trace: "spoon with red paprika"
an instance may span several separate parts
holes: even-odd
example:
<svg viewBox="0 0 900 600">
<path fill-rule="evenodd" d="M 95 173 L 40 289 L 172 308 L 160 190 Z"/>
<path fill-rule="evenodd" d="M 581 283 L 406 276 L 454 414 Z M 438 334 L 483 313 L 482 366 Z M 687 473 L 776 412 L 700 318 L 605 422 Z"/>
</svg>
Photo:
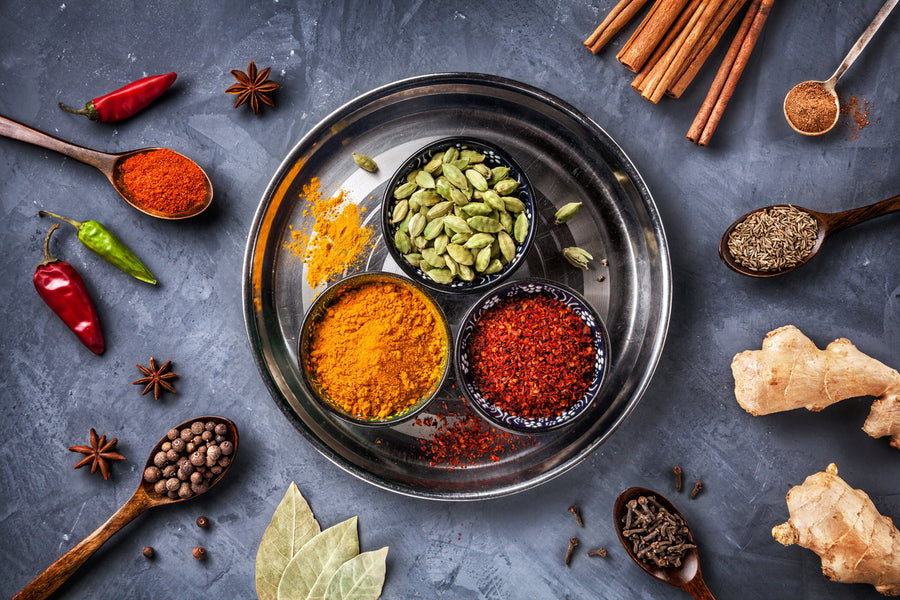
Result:
<svg viewBox="0 0 900 600">
<path fill-rule="evenodd" d="M 105 347 L 97 312 L 82 278 L 71 264 L 51 256 L 49 249 L 50 238 L 59 225 L 54 223 L 50 228 L 44 241 L 44 261 L 37 265 L 32 279 L 37 292 L 44 301 L 86 347 L 96 354 L 102 354 Z"/>
<path fill-rule="evenodd" d="M 49 149 L 99 169 L 109 180 L 125 201 L 140 212 L 160 219 L 175 220 L 196 216 L 208 208 L 213 199 L 213 188 L 207 174 L 195 163 L 186 157 L 169 149 L 153 147 L 115 154 L 102 152 L 68 142 L 7 118 L 0 116 L 0 135 Z M 166 191 L 173 181 L 183 181 L 185 188 Z M 189 191 L 191 195 L 184 199 L 184 191 Z"/>
</svg>

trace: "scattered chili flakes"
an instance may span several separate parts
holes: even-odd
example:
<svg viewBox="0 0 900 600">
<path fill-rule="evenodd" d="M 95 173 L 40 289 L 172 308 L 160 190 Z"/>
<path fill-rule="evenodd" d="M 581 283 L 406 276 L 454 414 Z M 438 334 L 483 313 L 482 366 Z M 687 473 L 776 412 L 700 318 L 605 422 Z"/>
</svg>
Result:
<svg viewBox="0 0 900 600">
<path fill-rule="evenodd" d="M 872 104 L 867 100 L 858 98 L 857 96 L 852 96 L 848 99 L 841 99 L 841 114 L 843 118 L 841 126 L 848 130 L 848 140 L 855 140 L 859 138 L 862 130 L 871 124 L 870 117 L 870 111 Z"/>
<path fill-rule="evenodd" d="M 474 382 L 486 399 L 508 413 L 527 418 L 551 417 L 561 414 L 584 396 L 593 375 L 595 350 L 590 329 L 574 311 L 559 300 L 544 294 L 523 294 L 502 300 L 483 314 L 476 324 L 468 344 L 468 349 Z"/>
</svg>

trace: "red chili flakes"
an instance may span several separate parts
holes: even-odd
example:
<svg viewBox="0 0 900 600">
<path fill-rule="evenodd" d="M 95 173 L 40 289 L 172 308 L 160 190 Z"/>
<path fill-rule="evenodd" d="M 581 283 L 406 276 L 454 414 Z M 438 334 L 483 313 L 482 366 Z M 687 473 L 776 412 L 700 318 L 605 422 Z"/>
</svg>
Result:
<svg viewBox="0 0 900 600">
<path fill-rule="evenodd" d="M 583 397 L 592 379 L 595 353 L 590 329 L 574 311 L 558 300 L 544 294 L 529 294 L 511 297 L 500 302 L 484 313 L 477 323 L 467 346 L 474 380 L 485 399 L 511 414 L 527 418 L 549 417 L 559 415 Z"/>
</svg>

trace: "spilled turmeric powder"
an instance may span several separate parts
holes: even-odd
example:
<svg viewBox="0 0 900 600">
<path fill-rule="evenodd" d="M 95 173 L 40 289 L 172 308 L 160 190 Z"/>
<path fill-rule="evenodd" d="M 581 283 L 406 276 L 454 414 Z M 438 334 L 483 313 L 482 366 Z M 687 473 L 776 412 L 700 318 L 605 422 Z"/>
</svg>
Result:
<svg viewBox="0 0 900 600">
<path fill-rule="evenodd" d="M 307 366 L 318 386 L 333 403 L 359 418 L 380 420 L 404 412 L 433 391 L 445 368 L 448 343 L 445 330 L 435 307 L 419 292 L 393 282 L 371 281 L 345 291 L 326 310 L 312 331 Z"/>
<path fill-rule="evenodd" d="M 306 200 L 307 207 L 302 214 L 313 217 L 313 224 L 298 230 L 290 227 L 290 239 L 284 247 L 301 257 L 306 267 L 307 284 L 314 288 L 331 281 L 360 260 L 373 241 L 371 228 L 361 225 L 361 210 L 356 204 L 350 201 L 347 192 L 340 188 L 333 197 L 324 197 L 318 178 L 312 178 L 309 184 L 304 185 L 300 197 Z"/>
</svg>

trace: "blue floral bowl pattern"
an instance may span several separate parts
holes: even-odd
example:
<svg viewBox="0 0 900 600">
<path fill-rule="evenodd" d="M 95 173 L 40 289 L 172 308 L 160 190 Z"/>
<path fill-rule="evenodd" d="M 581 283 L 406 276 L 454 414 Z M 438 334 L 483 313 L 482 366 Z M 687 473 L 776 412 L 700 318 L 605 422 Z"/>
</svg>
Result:
<svg viewBox="0 0 900 600">
<path fill-rule="evenodd" d="M 595 311 L 577 292 L 563 285 L 545 280 L 532 278 L 509 283 L 496 289 L 481 299 L 470 309 L 463 322 L 455 344 L 456 375 L 463 393 L 470 404 L 479 414 L 498 426 L 517 433 L 539 433 L 552 431 L 566 426 L 572 423 L 589 408 L 595 399 L 605 378 L 609 356 L 609 342 L 605 326 Z M 477 323 L 484 313 L 505 299 L 526 294 L 542 294 L 560 301 L 582 319 L 590 330 L 595 351 L 594 370 L 591 381 L 583 397 L 562 414 L 553 417 L 527 418 L 510 414 L 490 402 L 482 395 L 474 381 L 469 362 L 468 343 Z"/>
<path fill-rule="evenodd" d="M 417 151 L 403 163 L 388 181 L 384 194 L 381 211 L 381 225 L 384 241 L 390 255 L 404 273 L 417 282 L 433 290 L 446 293 L 467 293 L 479 291 L 493 286 L 507 279 L 523 261 L 535 238 L 536 213 L 534 203 L 533 190 L 523 171 L 512 159 L 505 155 L 495 146 L 485 141 L 467 137 L 452 137 L 438 140 L 429 144 Z M 509 168 L 508 178 L 514 179 L 520 184 L 515 194 L 525 206 L 525 213 L 529 222 L 528 233 L 523 243 L 517 244 L 515 256 L 501 271 L 490 275 L 479 274 L 470 282 L 457 279 L 449 284 L 440 284 L 431 279 L 423 270 L 408 263 L 394 245 L 393 240 L 398 226 L 390 222 L 395 201 L 393 193 L 396 188 L 412 171 L 422 168 L 434 153 L 445 151 L 452 147 L 475 150 L 485 155 L 484 164 L 492 168 L 500 166 Z"/>
</svg>

